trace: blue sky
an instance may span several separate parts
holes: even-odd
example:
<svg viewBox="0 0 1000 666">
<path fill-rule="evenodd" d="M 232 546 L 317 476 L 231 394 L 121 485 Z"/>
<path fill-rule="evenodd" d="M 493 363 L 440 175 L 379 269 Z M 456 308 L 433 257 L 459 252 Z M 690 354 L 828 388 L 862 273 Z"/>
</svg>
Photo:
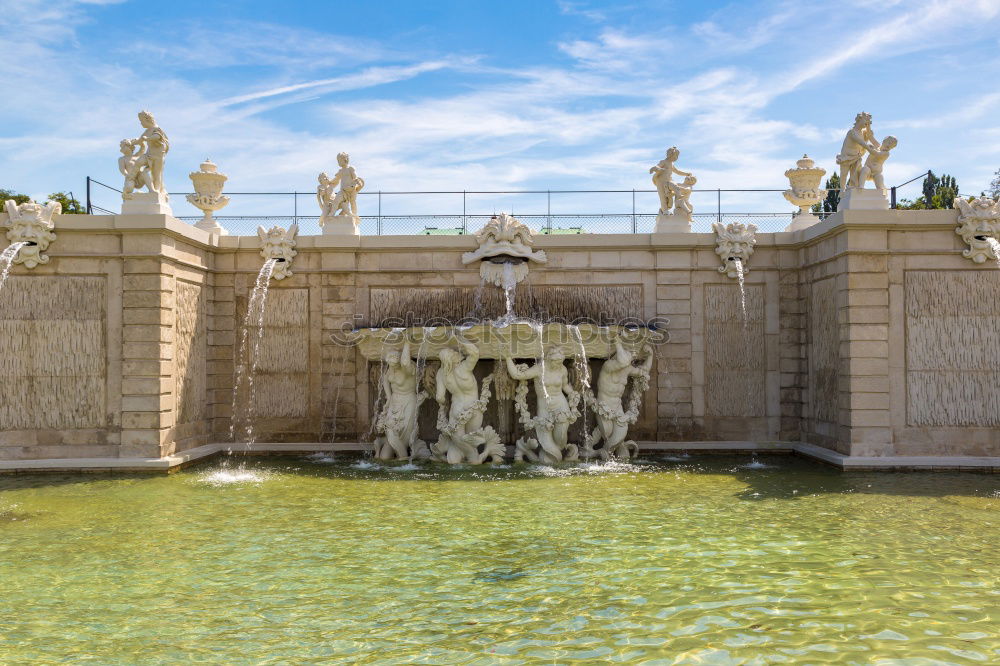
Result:
<svg viewBox="0 0 1000 666">
<path fill-rule="evenodd" d="M 188 173 L 209 156 L 230 176 L 230 191 L 310 191 L 319 172 L 335 169 L 335 153 L 346 149 L 370 190 L 553 189 L 651 188 L 648 170 L 671 144 L 681 148 L 680 168 L 695 172 L 702 188 L 785 188 L 784 172 L 805 152 L 830 171 L 844 133 L 860 109 L 873 113 L 876 136 L 896 135 L 900 144 L 886 166 L 887 180 L 895 184 L 929 168 L 955 174 L 963 191 L 977 194 L 1000 165 L 1000 0 L 953 2 L 848 0 L 841 2 L 596 2 L 557 0 L 490 2 L 155 2 L 0 0 L 0 75 L 0 185 L 41 197 L 58 188 L 82 192 L 85 175 L 120 186 L 116 165 L 119 139 L 138 135 L 137 110 L 149 108 L 171 138 L 166 177 L 171 191 L 190 191 Z M 730 196 L 726 208 L 756 212 L 789 211 L 788 204 L 776 194 Z M 386 201 L 386 212 L 454 212 L 455 198 Z M 631 207 L 626 200 L 563 197 L 552 204 L 562 213 Z M 483 198 L 476 205 L 533 212 L 540 200 Z M 232 204 L 226 213 L 259 212 L 277 203 Z M 175 196 L 175 214 L 195 213 Z M 656 210 L 651 194 L 639 206 Z"/>
</svg>

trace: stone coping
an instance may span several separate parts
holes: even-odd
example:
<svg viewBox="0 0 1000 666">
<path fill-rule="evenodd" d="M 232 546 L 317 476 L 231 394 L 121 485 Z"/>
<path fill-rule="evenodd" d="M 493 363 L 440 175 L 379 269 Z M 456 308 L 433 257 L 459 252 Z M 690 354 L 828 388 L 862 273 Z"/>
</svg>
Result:
<svg viewBox="0 0 1000 666">
<path fill-rule="evenodd" d="M 796 454 L 836 466 L 845 471 L 972 471 L 1000 473 L 1000 457 L 933 456 L 904 456 L 870 457 L 848 456 L 811 444 L 799 442 L 706 441 L 666 442 L 639 441 L 640 450 L 647 452 L 679 452 L 724 454 L 743 453 Z M 355 442 L 333 443 L 256 443 L 249 446 L 235 446 L 225 443 L 209 444 L 160 458 L 73 458 L 0 461 L 0 474 L 67 473 L 104 473 L 123 472 L 168 473 L 231 450 L 235 453 L 266 454 L 365 451 L 369 445 Z"/>
<path fill-rule="evenodd" d="M 808 243 L 834 232 L 838 227 L 912 230 L 953 227 L 957 225 L 957 210 L 897 210 L 864 210 L 842 211 L 800 230 L 788 232 L 757 232 L 757 247 L 793 247 Z M 166 232 L 201 246 L 226 251 L 259 250 L 260 242 L 257 236 L 218 236 L 199 229 L 188 223 L 167 215 L 59 215 L 54 218 L 55 232 L 98 231 Z M 535 244 L 539 249 L 576 248 L 626 249 L 715 247 L 715 233 L 676 233 L 541 235 L 535 237 Z M 476 246 L 474 234 L 459 236 L 427 236 L 419 235 L 354 236 L 302 235 L 297 238 L 296 250 L 388 251 L 406 249 L 466 250 Z M 0 213 L 0 225 L 6 221 L 6 213 Z"/>
</svg>

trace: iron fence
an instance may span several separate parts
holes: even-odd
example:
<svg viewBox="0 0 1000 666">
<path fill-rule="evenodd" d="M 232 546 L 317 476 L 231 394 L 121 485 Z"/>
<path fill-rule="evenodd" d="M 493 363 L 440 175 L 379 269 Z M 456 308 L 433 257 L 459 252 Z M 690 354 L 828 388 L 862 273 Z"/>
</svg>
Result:
<svg viewBox="0 0 1000 666">
<path fill-rule="evenodd" d="M 479 229 L 498 211 L 508 212 L 540 234 L 619 233 L 648 233 L 653 231 L 659 203 L 655 189 L 629 190 L 583 190 L 371 191 L 359 193 L 360 225 L 361 235 L 457 235 L 471 233 Z M 713 222 L 754 224 L 762 233 L 783 231 L 792 221 L 792 211 L 777 189 L 702 189 L 693 191 L 691 200 L 694 208 L 692 231 L 699 233 L 711 232 Z M 320 234 L 314 192 L 225 192 L 231 199 L 225 215 L 215 215 L 215 219 L 232 235 L 254 235 L 258 227 L 287 226 L 297 222 L 301 234 Z M 99 214 L 114 214 L 121 202 L 121 190 L 87 177 L 87 211 Z M 182 206 L 197 210 L 185 200 L 186 193 L 171 193 L 171 202 L 179 219 L 194 222 L 201 218 L 201 214 L 183 214 Z M 789 212 L 743 212 L 780 207 Z M 896 186 L 891 188 L 893 206 L 896 200 Z M 592 213 L 572 212 L 584 206 Z M 822 219 L 831 213 L 814 213 Z"/>
</svg>

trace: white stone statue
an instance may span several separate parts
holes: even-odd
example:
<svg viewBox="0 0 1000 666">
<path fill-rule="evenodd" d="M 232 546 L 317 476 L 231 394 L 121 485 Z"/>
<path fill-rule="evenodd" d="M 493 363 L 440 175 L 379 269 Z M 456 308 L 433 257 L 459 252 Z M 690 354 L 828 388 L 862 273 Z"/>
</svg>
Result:
<svg viewBox="0 0 1000 666">
<path fill-rule="evenodd" d="M 620 341 L 616 339 L 614 354 L 604 362 L 598 377 L 596 398 L 589 390 L 585 400 L 597 416 L 597 426 L 587 437 L 584 447 L 583 456 L 589 458 L 597 456 L 605 460 L 613 458 L 627 460 L 637 454 L 638 446 L 634 441 L 626 439 L 629 426 L 638 420 L 642 396 L 648 388 L 653 356 L 651 348 L 647 345 L 640 352 L 641 360 L 624 348 Z M 633 380 L 628 409 L 623 406 L 623 397 L 630 378 Z"/>
<path fill-rule="evenodd" d="M 324 172 L 318 176 L 317 201 L 321 210 L 319 225 L 325 234 L 331 235 L 342 234 L 359 235 L 360 219 L 358 215 L 357 196 L 364 186 L 365 182 L 349 164 L 349 155 L 344 151 L 337 155 L 339 170 L 332 179 Z M 338 183 L 341 188 L 335 192 Z"/>
<path fill-rule="evenodd" d="M 200 170 L 189 174 L 196 193 L 186 195 L 187 201 L 204 212 L 204 217 L 193 226 L 205 231 L 219 235 L 227 235 L 228 233 L 213 217 L 213 212 L 226 206 L 229 202 L 230 198 L 222 194 L 223 187 L 228 178 L 225 174 L 218 172 L 218 167 L 207 158 L 200 166 Z"/>
<path fill-rule="evenodd" d="M 680 151 L 674 146 L 667 150 L 665 158 L 650 169 L 660 200 L 660 208 L 654 229 L 654 233 L 681 232 L 690 232 L 693 209 L 689 198 L 698 179 L 689 172 L 681 171 L 674 166 Z M 684 176 L 682 183 L 675 183 L 672 178 L 674 174 Z"/>
<path fill-rule="evenodd" d="M 956 196 L 952 206 L 958 211 L 958 226 L 955 231 L 969 247 L 962 252 L 963 256 L 978 264 L 990 258 L 1000 261 L 990 240 L 996 242 L 1000 235 L 1000 200 L 984 197 L 973 198 L 972 202 Z"/>
<path fill-rule="evenodd" d="M 528 261 L 543 264 L 547 262 L 545 251 L 532 249 L 533 235 L 531 229 L 515 218 L 505 213 L 494 216 L 475 236 L 479 247 L 474 251 L 464 253 L 462 257 L 463 265 L 480 261 L 480 275 L 486 281 L 499 287 L 503 287 L 503 264 L 489 261 L 498 257 L 511 257 L 522 261 L 511 262 L 516 283 L 521 282 L 528 274 Z"/>
<path fill-rule="evenodd" d="M 287 230 L 276 225 L 267 230 L 258 225 L 258 234 L 261 244 L 261 256 L 267 259 L 278 259 L 271 276 L 274 280 L 281 280 L 293 274 L 290 268 L 291 262 L 297 254 L 295 248 L 298 229 L 298 223 L 293 223 Z"/>
<path fill-rule="evenodd" d="M 123 199 L 122 214 L 172 214 L 168 204 L 169 198 L 163 181 L 165 157 L 169 150 L 169 141 L 164 131 L 158 127 L 152 114 L 145 110 L 139 112 L 138 117 L 144 131 L 138 138 L 123 140 L 120 144 L 122 156 L 119 160 L 119 168 L 124 178 L 122 195 Z M 134 191 L 142 188 L 148 189 L 146 194 Z"/>
<path fill-rule="evenodd" d="M 754 251 L 757 227 L 752 224 L 746 225 L 736 222 L 725 225 L 718 223 L 713 223 L 712 227 L 716 234 L 716 252 L 723 264 L 718 270 L 731 278 L 737 278 L 739 274 L 736 265 L 736 260 L 739 260 L 744 274 L 750 272 L 749 261 Z"/>
<path fill-rule="evenodd" d="M 669 215 L 673 206 L 674 193 L 671 189 L 673 175 L 686 176 L 691 176 L 691 173 L 677 169 L 675 164 L 679 157 L 679 148 L 671 147 L 666 150 L 665 158 L 649 169 L 649 173 L 652 174 L 652 181 L 658 193 L 660 201 L 659 215 Z"/>
<path fill-rule="evenodd" d="M 418 390 L 421 378 L 417 376 L 417 368 L 411 356 L 410 342 L 406 339 L 400 351 L 388 350 L 383 357 L 386 364 L 381 380 L 386 399 L 382 410 L 376 418 L 375 431 L 380 436 L 375 439 L 374 450 L 376 458 L 386 460 L 417 458 L 426 458 L 431 455 L 425 443 L 417 437 L 419 407 L 428 394 Z"/>
<path fill-rule="evenodd" d="M 820 202 L 826 195 L 826 190 L 819 188 L 823 177 L 826 173 L 825 169 L 815 167 L 815 162 L 806 154 L 796 162 L 796 167 L 785 171 L 784 175 L 789 180 L 791 188 L 783 192 L 783 196 L 791 203 L 799 208 L 795 216 L 804 215 L 808 216 L 812 206 Z"/>
<path fill-rule="evenodd" d="M 453 464 L 480 464 L 489 459 L 496 463 L 502 462 L 505 451 L 499 436 L 490 426 L 483 427 L 483 415 L 491 397 L 490 386 L 492 375 L 483 379 L 481 392 L 473 371 L 480 356 L 476 345 L 460 339 L 459 343 L 465 353 L 450 348 L 442 349 L 439 353 L 441 365 L 436 374 L 436 400 L 439 405 L 438 420 L 439 440 L 430 447 L 434 458 Z"/>
<path fill-rule="evenodd" d="M 865 112 L 858 113 L 853 126 L 848 132 L 843 142 L 841 151 L 836 158 L 836 162 L 840 167 L 841 191 L 845 191 L 849 188 L 862 188 L 864 184 L 861 175 L 865 154 L 870 151 L 879 149 L 880 145 L 875 138 L 871 125 L 872 119 L 871 115 Z"/>
<path fill-rule="evenodd" d="M 883 175 L 883 167 L 884 163 L 890 155 L 890 151 L 898 145 L 896 137 L 890 135 L 885 137 L 878 148 L 871 148 L 862 168 L 860 176 L 861 187 L 863 188 L 868 181 L 872 181 L 877 191 L 881 192 L 883 196 L 886 196 L 888 189 L 885 187 Z"/>
<path fill-rule="evenodd" d="M 506 358 L 506 364 L 509 375 L 519 382 L 515 395 L 515 403 L 522 424 L 526 430 L 534 430 L 535 438 L 520 438 L 515 445 L 515 461 L 525 460 L 547 464 L 578 460 L 578 446 L 568 443 L 568 431 L 570 426 L 581 415 L 578 406 L 581 395 L 572 387 L 567 369 L 564 365 L 565 355 L 560 347 L 554 346 L 544 352 L 543 358 L 532 366 L 516 364 L 512 358 Z M 532 380 L 536 398 L 536 414 L 532 417 L 527 405 L 528 380 Z"/>
<path fill-rule="evenodd" d="M 49 262 L 49 257 L 44 253 L 55 238 L 53 216 L 62 212 L 61 203 L 48 201 L 44 206 L 31 201 L 18 205 L 12 200 L 8 200 L 4 203 L 8 216 L 6 237 L 12 244 L 21 242 L 28 243 L 19 250 L 12 263 L 22 264 L 29 269 Z"/>
</svg>

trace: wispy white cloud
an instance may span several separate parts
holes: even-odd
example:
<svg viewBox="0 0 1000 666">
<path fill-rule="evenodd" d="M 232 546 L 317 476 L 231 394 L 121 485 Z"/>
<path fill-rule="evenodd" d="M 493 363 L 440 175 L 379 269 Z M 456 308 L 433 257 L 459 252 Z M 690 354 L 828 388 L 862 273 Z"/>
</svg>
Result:
<svg viewBox="0 0 1000 666">
<path fill-rule="evenodd" d="M 886 168 L 890 180 L 928 167 L 916 152 L 924 134 L 934 131 L 931 115 L 895 121 L 907 109 L 890 94 L 862 99 L 852 95 L 850 68 L 879 62 L 888 68 L 899 54 L 933 51 L 939 43 L 958 44 L 997 28 L 997 2 L 955 3 L 903 3 L 886 11 L 879 5 L 832 14 L 819 2 L 791 12 L 787 3 L 756 3 L 751 22 L 721 12 L 686 28 L 664 18 L 642 27 L 610 24 L 612 12 L 589 16 L 597 25 L 570 41 L 552 38 L 550 60 L 515 66 L 484 54 L 407 52 L 368 37 L 354 40 L 313 30 L 297 42 L 259 37 L 285 34 L 289 27 L 252 23 L 253 38 L 229 30 L 196 78 L 187 76 L 193 60 L 173 60 L 185 47 L 214 41 L 213 29 L 186 21 L 195 37 L 175 43 L 145 34 L 119 47 L 124 54 L 144 54 L 144 58 L 100 58 L 79 44 L 72 27 L 88 20 L 90 7 L 57 0 L 35 6 L 63 22 L 56 32 L 44 22 L 0 26 L 0 40 L 14 39 L 19 49 L 0 51 L 5 74 L 29 105 L 0 101 L 0 125 L 18 128 L 0 135 L 0 173 L 15 174 L 18 182 L 0 183 L 45 193 L 85 174 L 116 181 L 117 140 L 137 130 L 134 114 L 141 107 L 151 108 L 173 141 L 167 169 L 172 190 L 188 189 L 186 174 L 208 155 L 230 174 L 230 187 L 241 190 L 308 189 L 340 150 L 348 150 L 372 189 L 622 188 L 649 187 L 647 170 L 670 144 L 682 147 L 682 168 L 694 169 L 702 187 L 784 187 L 783 171 L 806 151 L 827 168 L 854 113 L 864 106 L 884 127 L 912 130 Z M 943 83 L 955 100 L 950 122 L 967 134 L 987 121 L 1000 99 L 1000 90 L 971 90 L 957 82 Z M 989 159 L 1000 163 L 995 135 L 967 173 L 982 174 Z M 820 99 L 799 89 L 816 80 L 828 82 L 839 95 Z M 262 76 L 232 80 L 222 69 L 234 66 L 253 68 Z M 768 194 L 745 204 L 785 210 L 783 199 Z M 823 15 L 829 40 L 798 39 L 816 31 L 817 15 Z M 936 149 L 934 168 L 958 171 L 945 163 L 960 157 Z M 565 6 L 563 13 L 590 11 L 586 6 Z M 706 50 L 706 40 L 730 45 Z"/>
</svg>

